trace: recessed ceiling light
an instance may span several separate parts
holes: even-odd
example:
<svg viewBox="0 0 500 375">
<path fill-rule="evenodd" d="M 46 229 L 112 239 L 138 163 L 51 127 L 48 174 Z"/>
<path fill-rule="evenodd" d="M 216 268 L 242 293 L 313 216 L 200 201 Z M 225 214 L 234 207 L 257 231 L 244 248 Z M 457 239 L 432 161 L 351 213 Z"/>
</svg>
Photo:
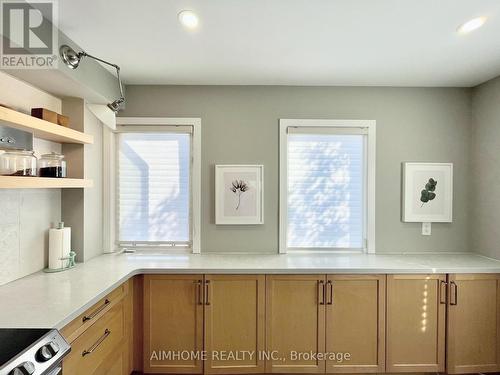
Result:
<svg viewBox="0 0 500 375">
<path fill-rule="evenodd" d="M 183 10 L 178 14 L 178 18 L 181 24 L 187 28 L 190 29 L 194 29 L 198 26 L 199 22 L 198 16 L 192 11 L 190 10 Z"/>
<path fill-rule="evenodd" d="M 456 31 L 460 34 L 467 34 L 483 26 L 487 19 L 486 17 L 478 17 L 470 20 L 459 26 L 458 30 Z"/>
</svg>

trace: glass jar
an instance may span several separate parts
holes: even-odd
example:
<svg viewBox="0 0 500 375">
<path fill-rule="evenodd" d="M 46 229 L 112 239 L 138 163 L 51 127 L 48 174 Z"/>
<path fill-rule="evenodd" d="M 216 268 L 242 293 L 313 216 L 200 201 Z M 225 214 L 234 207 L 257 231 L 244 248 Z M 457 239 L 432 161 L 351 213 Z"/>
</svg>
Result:
<svg viewBox="0 0 500 375">
<path fill-rule="evenodd" d="M 66 177 L 66 162 L 63 155 L 53 152 L 51 153 L 42 155 L 38 163 L 38 173 L 39 177 L 48 177 L 61 178 Z"/>
<path fill-rule="evenodd" d="M 8 150 L 0 155 L 0 175 L 9 176 L 36 176 L 37 168 L 37 159 L 34 155 L 34 151 L 20 150 Z"/>
</svg>

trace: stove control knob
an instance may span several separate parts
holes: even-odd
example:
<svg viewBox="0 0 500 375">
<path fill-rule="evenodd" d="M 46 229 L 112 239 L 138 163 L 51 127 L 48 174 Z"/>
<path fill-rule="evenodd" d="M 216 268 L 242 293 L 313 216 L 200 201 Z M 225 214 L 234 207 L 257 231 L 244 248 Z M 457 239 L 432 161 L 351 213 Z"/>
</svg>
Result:
<svg viewBox="0 0 500 375">
<path fill-rule="evenodd" d="M 54 341 L 51 341 L 48 345 L 53 354 L 54 355 L 58 353 L 60 349 L 59 345 Z"/>
<path fill-rule="evenodd" d="M 31 362 L 24 362 L 9 373 L 9 375 L 30 375 L 34 373 L 35 371 L 35 367 L 33 363 Z"/>
<path fill-rule="evenodd" d="M 36 355 L 36 358 L 38 362 L 45 362 L 49 360 L 53 357 L 54 353 L 53 354 L 52 350 L 49 345 L 43 345 L 38 351 Z"/>
</svg>

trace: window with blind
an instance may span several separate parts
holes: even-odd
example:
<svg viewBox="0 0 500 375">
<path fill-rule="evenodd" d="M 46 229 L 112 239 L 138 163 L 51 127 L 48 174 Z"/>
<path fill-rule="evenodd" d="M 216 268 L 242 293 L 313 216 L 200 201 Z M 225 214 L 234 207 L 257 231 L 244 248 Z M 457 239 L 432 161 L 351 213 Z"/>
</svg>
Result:
<svg viewBox="0 0 500 375">
<path fill-rule="evenodd" d="M 368 188 L 369 150 L 368 143 L 369 129 L 362 126 L 343 126 L 335 121 L 335 126 L 330 126 L 321 119 L 322 126 L 315 126 L 314 120 L 310 120 L 306 126 L 292 126 L 293 122 L 282 125 L 281 148 L 281 168 L 285 168 L 281 175 L 281 187 L 280 218 L 281 222 L 280 250 L 321 249 L 367 251 L 368 229 Z"/>
<path fill-rule="evenodd" d="M 149 246 L 188 247 L 192 245 L 191 197 L 192 167 L 192 135 L 191 126 L 171 128 L 176 130 L 128 131 L 126 127 L 117 134 L 117 183 L 117 200 L 118 242 L 120 246 L 148 247 Z"/>
</svg>

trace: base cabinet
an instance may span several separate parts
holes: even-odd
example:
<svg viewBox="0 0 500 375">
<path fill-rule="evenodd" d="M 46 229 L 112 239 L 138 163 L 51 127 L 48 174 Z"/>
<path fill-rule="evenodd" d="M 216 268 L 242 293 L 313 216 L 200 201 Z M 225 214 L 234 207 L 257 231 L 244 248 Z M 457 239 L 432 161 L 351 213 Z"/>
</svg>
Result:
<svg viewBox="0 0 500 375">
<path fill-rule="evenodd" d="M 145 275 L 144 280 L 144 350 L 143 354 L 144 366 L 143 373 L 177 373 L 200 374 L 204 371 L 202 359 L 191 354 L 203 351 L 203 318 L 202 289 L 203 275 Z"/>
<path fill-rule="evenodd" d="M 300 358 L 294 357 L 294 353 L 323 353 L 325 349 L 325 315 L 324 288 L 326 281 L 325 275 L 267 275 L 266 292 L 266 331 L 267 353 L 275 353 L 275 358 L 269 358 L 266 362 L 266 373 L 325 373 L 325 361 L 304 355 Z"/>
<path fill-rule="evenodd" d="M 237 374 L 264 373 L 264 360 L 260 354 L 265 348 L 265 275 L 205 275 L 205 349 L 207 353 L 207 359 L 205 363 L 205 374 Z M 238 353 L 234 357 L 230 353 Z"/>
<path fill-rule="evenodd" d="M 385 275 L 331 275 L 327 277 L 326 292 L 326 353 L 335 353 L 334 359 L 326 359 L 326 373 L 381 373 L 385 372 Z"/>
<path fill-rule="evenodd" d="M 477 373 L 484 372 L 495 372 L 500 371 L 500 290 L 499 286 L 500 278 L 498 274 L 451 274 L 449 280 L 448 327 L 447 364 L 447 372 L 451 374 Z"/>
<path fill-rule="evenodd" d="M 296 374 L 442 372 L 453 374 L 500 372 L 500 274 L 360 275 L 201 275 L 148 275 L 137 277 L 115 289 L 63 328 L 61 332 L 71 344 L 72 350 L 63 362 L 63 372 L 75 375 L 126 375 L 134 371 L 156 374 L 247 374 L 280 373 Z M 322 358 L 315 353 L 326 354 Z"/>
<path fill-rule="evenodd" d="M 445 372 L 445 366 L 446 277 L 446 275 L 387 275 L 387 351 L 386 372 Z"/>
<path fill-rule="evenodd" d="M 63 359 L 63 374 L 82 375 L 129 375 L 132 370 L 130 345 L 133 339 L 131 330 L 132 322 L 132 313 L 131 309 L 132 297 L 128 282 L 126 282 L 61 330 L 62 334 L 71 343 L 71 352 Z"/>
<path fill-rule="evenodd" d="M 123 350 L 118 349 L 108 355 L 94 373 L 94 375 L 119 375 L 130 374 L 132 371 L 128 369 L 124 373 L 124 368 L 127 368 L 127 357 Z"/>
<path fill-rule="evenodd" d="M 147 275 L 144 279 L 144 373 L 219 374 L 264 373 L 264 360 L 259 355 L 265 347 L 265 275 L 181 275 L 177 276 L 157 275 Z"/>
</svg>

